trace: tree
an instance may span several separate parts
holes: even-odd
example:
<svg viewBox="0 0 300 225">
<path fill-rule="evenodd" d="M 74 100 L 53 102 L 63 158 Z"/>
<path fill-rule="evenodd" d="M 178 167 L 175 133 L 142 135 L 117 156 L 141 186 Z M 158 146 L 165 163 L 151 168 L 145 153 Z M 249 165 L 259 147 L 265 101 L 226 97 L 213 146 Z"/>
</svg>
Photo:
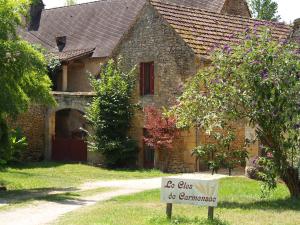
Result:
<svg viewBox="0 0 300 225">
<path fill-rule="evenodd" d="M 26 15 L 31 1 L 23 0 L 0 0 L 0 75 L 1 73 L 0 80 L 1 89 L 0 96 L 0 159 L 2 159 L 8 147 L 9 139 L 8 128 L 6 122 L 7 116 L 14 117 L 26 111 L 32 103 L 49 104 L 54 104 L 55 102 L 50 92 L 51 90 L 51 82 L 47 74 L 47 64 L 44 55 L 29 43 L 23 40 L 18 36 L 17 31 L 18 28 L 24 26 L 23 21 L 24 16 Z"/>
<path fill-rule="evenodd" d="M 298 46 L 292 42 L 284 41 L 280 42 L 272 37 L 271 32 L 265 28 L 262 32 L 256 32 L 262 28 L 257 27 L 247 30 L 244 37 L 239 44 L 227 45 L 213 53 L 211 66 L 202 70 L 189 83 L 180 99 L 180 103 L 173 110 L 177 118 L 177 126 L 191 126 L 196 123 L 209 133 L 218 128 L 226 127 L 229 122 L 242 121 L 248 121 L 251 126 L 256 127 L 256 134 L 257 138 L 265 150 L 265 154 L 273 157 L 261 157 L 262 164 L 272 169 L 271 173 L 264 174 L 267 179 L 263 179 L 269 188 L 274 188 L 276 175 L 284 181 L 290 192 L 291 196 L 300 198 L 300 185 L 297 166 L 300 154 L 300 111 L 299 107 L 300 101 L 300 64 Z"/>
<path fill-rule="evenodd" d="M 131 120 L 133 115 L 134 107 L 133 103 L 131 101 L 132 93 L 135 86 L 135 75 L 134 70 L 128 73 L 123 73 L 119 66 L 120 62 L 115 62 L 114 60 L 110 60 L 107 64 L 103 66 L 99 79 L 91 77 L 91 84 L 96 94 L 87 111 L 87 118 L 92 128 L 92 132 L 90 135 L 90 140 L 91 148 L 101 153 L 105 158 L 106 166 L 113 167 L 121 167 L 136 166 L 137 150 L 136 142 L 131 139 L 128 135 Z"/>
<path fill-rule="evenodd" d="M 229 169 L 227 170 L 230 177 L 233 169 L 239 166 L 242 166 L 246 164 L 246 158 L 248 158 L 248 153 L 245 147 L 239 149 L 232 145 L 236 137 L 234 133 L 234 129 L 230 128 L 231 127 L 226 127 L 226 131 L 224 133 L 225 127 L 222 131 L 215 131 L 208 136 L 213 140 L 213 143 L 206 144 L 202 144 L 198 146 L 192 151 L 192 155 L 196 156 L 197 161 L 201 159 L 205 161 L 212 172 L 212 175 L 217 172 L 221 167 Z"/>
<path fill-rule="evenodd" d="M 250 0 L 250 6 L 252 13 L 252 14 L 255 18 L 264 20 L 273 21 L 277 21 L 281 18 L 280 17 L 278 14 L 278 4 L 272 0 Z"/>
<path fill-rule="evenodd" d="M 65 0 L 65 6 L 69 6 L 77 4 L 77 1 L 75 0 Z"/>
<path fill-rule="evenodd" d="M 167 171 L 169 164 L 171 151 L 173 150 L 173 145 L 175 140 L 179 135 L 179 131 L 176 127 L 176 121 L 174 117 L 169 117 L 153 106 L 149 106 L 144 109 L 146 121 L 145 122 L 145 126 L 147 133 L 144 137 L 145 144 L 152 148 L 156 151 L 163 155 L 163 161 L 165 162 L 164 166 L 163 171 Z"/>
</svg>

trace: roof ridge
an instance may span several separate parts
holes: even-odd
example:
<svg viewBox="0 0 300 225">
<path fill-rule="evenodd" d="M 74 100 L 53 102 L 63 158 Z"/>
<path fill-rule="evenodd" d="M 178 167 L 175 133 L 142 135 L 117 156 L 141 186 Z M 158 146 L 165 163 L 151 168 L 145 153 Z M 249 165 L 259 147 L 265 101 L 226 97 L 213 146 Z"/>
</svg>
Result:
<svg viewBox="0 0 300 225">
<path fill-rule="evenodd" d="M 158 6 L 159 8 L 159 5 L 155 5 L 155 3 L 158 4 L 162 5 L 166 5 L 180 8 L 184 8 L 192 10 L 197 10 L 201 11 L 205 13 L 208 13 L 224 17 L 225 18 L 235 18 L 235 19 L 239 18 L 251 21 L 255 21 L 263 23 L 278 25 L 280 25 L 291 26 L 283 22 L 281 22 L 271 21 L 258 19 L 245 17 L 240 15 L 234 15 L 224 14 L 207 10 L 197 7 L 188 6 L 175 4 L 176 3 L 164 2 L 160 1 L 162 0 L 150 0 L 151 5 L 153 2 L 154 4 L 153 6 Z"/>
<path fill-rule="evenodd" d="M 176 5 L 181 6 L 188 8 L 190 7 L 191 8 L 197 8 L 202 9 L 200 7 L 188 6 L 183 3 L 182 4 L 178 3 L 179 4 L 172 2 L 169 1 L 171 0 L 167 0 L 162 3 L 167 3 L 168 5 L 168 3 L 172 5 Z M 219 7 L 219 5 L 215 2 L 210 3 L 217 7 Z M 224 2 L 223 5 L 223 7 L 226 0 L 221 0 Z M 153 0 L 149 0 L 151 1 Z"/>
<path fill-rule="evenodd" d="M 203 9 L 199 7 L 188 6 L 174 3 L 168 2 L 170 1 L 164 2 L 160 0 L 150 0 L 151 5 L 152 3 L 152 2 L 165 5 L 176 6 L 182 8 L 191 9 L 195 9 L 206 12 L 217 14 L 219 15 L 220 13 L 215 12 Z M 222 13 L 221 15 L 223 15 Z"/>
<path fill-rule="evenodd" d="M 67 8 L 72 7 L 76 7 L 89 4 L 93 4 L 98 2 L 102 2 L 117 1 L 121 1 L 119 0 L 92 0 L 94 1 L 80 3 L 72 5 L 62 6 L 52 8 L 44 9 L 46 11 L 54 10 L 56 9 Z"/>
</svg>

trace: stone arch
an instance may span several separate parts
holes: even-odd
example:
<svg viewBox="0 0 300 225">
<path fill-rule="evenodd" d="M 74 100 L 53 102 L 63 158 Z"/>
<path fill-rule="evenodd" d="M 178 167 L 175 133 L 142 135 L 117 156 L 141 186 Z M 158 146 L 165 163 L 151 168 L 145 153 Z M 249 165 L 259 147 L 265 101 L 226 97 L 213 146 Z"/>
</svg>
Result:
<svg viewBox="0 0 300 225">
<path fill-rule="evenodd" d="M 84 162 L 87 161 L 87 144 L 86 142 L 88 126 L 87 121 L 84 116 L 84 112 L 80 110 L 72 108 L 62 106 L 55 109 L 50 113 L 49 134 L 48 138 L 49 148 L 48 158 L 52 160 L 59 161 L 80 161 Z"/>
<path fill-rule="evenodd" d="M 66 93 L 61 94 L 57 93 L 54 93 L 54 96 L 58 104 L 56 107 L 48 108 L 47 111 L 46 115 L 45 138 L 45 144 L 46 142 L 45 149 L 45 159 L 47 160 L 51 160 L 52 152 L 52 142 L 53 138 L 56 134 L 55 129 L 56 120 L 56 116 L 57 112 L 58 112 L 66 110 L 74 110 L 79 112 L 83 114 L 86 114 L 86 110 L 88 103 L 92 100 L 93 94 L 94 93 L 76 93 L 78 94 Z"/>
</svg>

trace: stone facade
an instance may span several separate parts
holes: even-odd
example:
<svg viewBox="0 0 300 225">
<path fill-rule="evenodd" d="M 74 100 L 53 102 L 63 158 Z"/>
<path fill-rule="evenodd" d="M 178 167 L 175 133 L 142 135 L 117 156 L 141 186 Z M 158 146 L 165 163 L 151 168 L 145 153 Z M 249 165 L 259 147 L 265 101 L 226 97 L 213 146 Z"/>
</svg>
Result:
<svg viewBox="0 0 300 225">
<path fill-rule="evenodd" d="M 235 15 L 239 15 L 245 17 L 251 17 L 251 13 L 250 12 L 246 1 L 244 0 L 227 0 L 224 5 L 222 11 L 220 12 L 224 14 Z"/>
<path fill-rule="evenodd" d="M 83 114 L 85 114 L 87 105 L 91 101 L 93 96 L 94 96 L 94 93 L 90 92 L 79 92 L 71 93 L 59 92 L 53 92 L 54 96 L 58 104 L 58 106 L 57 107 L 49 108 L 45 111 L 45 128 L 43 132 L 46 142 L 45 140 L 44 151 L 45 159 L 50 160 L 51 160 L 52 146 L 52 138 L 57 135 L 56 134 L 56 113 L 62 110 L 69 109 L 75 110 L 82 113 Z M 95 161 L 97 160 L 92 160 Z"/>
<path fill-rule="evenodd" d="M 300 18 L 299 18 L 295 20 L 294 23 L 294 28 L 292 37 L 294 41 L 295 40 L 299 45 L 300 43 Z"/>
<path fill-rule="evenodd" d="M 45 139 L 45 129 L 46 111 L 46 107 L 41 106 L 37 105 L 33 105 L 29 110 L 29 111 L 19 116 L 18 116 L 16 120 L 10 120 L 9 122 L 13 128 L 21 128 L 22 132 L 26 136 L 28 143 L 26 150 L 23 154 L 23 160 L 36 161 L 44 159 Z"/>
<path fill-rule="evenodd" d="M 123 70 L 128 71 L 136 65 L 137 85 L 134 96 L 135 101 L 141 103 L 142 107 L 153 105 L 159 108 L 173 105 L 177 96 L 181 93 L 180 87 L 202 67 L 204 67 L 208 62 L 200 59 L 191 49 L 151 6 L 148 6 L 143 9 L 142 15 L 124 38 L 114 53 L 115 56 L 121 56 L 123 59 Z M 201 143 L 205 143 L 207 138 L 202 132 L 197 132 L 193 129 L 187 132 L 182 132 L 181 136 L 177 141 L 171 155 L 169 166 L 168 170 L 174 172 L 190 172 L 196 170 L 195 159 L 191 155 L 193 148 Z M 139 65 L 143 62 L 151 62 L 154 61 L 154 74 L 155 78 L 154 85 L 154 95 L 140 96 L 139 89 Z M 142 168 L 144 159 L 143 146 L 143 141 L 144 115 L 142 111 L 138 111 L 134 117 L 130 134 L 138 141 L 140 149 L 139 160 L 139 164 Z M 244 143 L 245 137 L 245 127 L 237 124 L 238 144 Z M 156 156 L 156 165 L 160 168 L 164 167 L 163 156 Z"/>
<path fill-rule="evenodd" d="M 158 108 L 171 106 L 175 103 L 176 97 L 180 95 L 183 84 L 190 78 L 196 74 L 199 69 L 209 65 L 209 61 L 205 58 L 195 54 L 195 48 L 200 48 L 204 41 L 211 41 L 206 37 L 201 41 L 194 33 L 202 33 L 191 25 L 187 19 L 186 27 L 182 26 L 183 35 L 179 36 L 180 30 L 176 32 L 174 26 L 181 26 L 183 20 L 172 26 L 166 19 L 167 15 L 163 15 L 163 10 L 176 10 L 170 6 L 164 8 L 156 7 L 148 2 L 139 13 L 136 20 L 115 48 L 111 56 L 115 58 L 121 56 L 123 60 L 121 66 L 124 71 L 128 71 L 135 67 L 137 83 L 132 100 L 144 107 L 153 105 Z M 56 114 L 59 110 L 74 109 L 84 113 L 87 105 L 93 95 L 88 80 L 88 73 L 98 76 L 100 64 L 105 62 L 108 58 L 94 58 L 89 55 L 64 62 L 63 70 L 54 81 L 59 92 L 53 92 L 58 103 L 57 107 L 48 109 L 41 107 L 32 107 L 30 111 L 20 117 L 16 123 L 23 129 L 29 141 L 29 149 L 27 157 L 33 160 L 44 159 L 51 160 L 51 140 L 55 134 Z M 191 156 L 192 149 L 201 144 L 213 141 L 201 130 L 189 129 L 191 130 L 182 132 L 175 145 L 171 155 L 168 170 L 174 172 L 191 172 L 197 170 L 196 159 Z M 154 62 L 154 95 L 140 96 L 139 77 L 140 63 Z M 137 140 L 140 150 L 138 163 L 140 167 L 144 167 L 144 147 L 143 140 L 144 112 L 140 110 L 134 114 L 130 135 Z M 245 17 L 250 17 L 250 13 L 245 0 L 228 0 L 223 7 L 222 14 L 228 14 L 241 15 Z M 242 146 L 246 138 L 253 136 L 253 128 L 247 127 L 243 121 L 235 124 L 237 139 L 233 145 Z M 162 154 L 158 153 L 155 157 L 158 168 L 164 168 L 166 163 Z M 95 163 L 101 162 L 101 156 L 93 153 L 88 153 L 88 161 Z M 258 143 L 249 148 L 251 156 L 258 153 Z M 218 15 L 214 13 L 202 12 L 208 14 L 208 18 Z M 299 31 L 295 31 L 293 38 L 297 39 Z M 196 10 L 192 18 L 197 19 L 198 11 Z M 214 34 L 210 34 L 212 40 L 218 40 Z M 181 18 L 182 14 L 169 20 Z M 224 32 L 228 33 L 224 24 Z M 220 31 L 219 38 L 224 34 Z M 235 21 L 238 25 L 243 22 Z M 188 14 L 192 15 L 192 9 Z M 246 22 L 251 20 L 244 18 Z M 202 28 L 197 25 L 197 29 Z"/>
</svg>

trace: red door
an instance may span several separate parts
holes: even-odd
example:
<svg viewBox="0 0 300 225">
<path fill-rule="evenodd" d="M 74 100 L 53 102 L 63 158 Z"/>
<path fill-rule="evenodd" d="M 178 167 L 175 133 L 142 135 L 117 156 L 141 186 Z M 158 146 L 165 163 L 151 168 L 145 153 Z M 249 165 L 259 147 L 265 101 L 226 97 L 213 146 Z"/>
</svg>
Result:
<svg viewBox="0 0 300 225">
<path fill-rule="evenodd" d="M 66 161 L 83 162 L 87 161 L 87 144 L 84 140 L 76 139 L 66 138 L 55 137 L 52 141 L 52 160 L 57 161 Z"/>
</svg>

